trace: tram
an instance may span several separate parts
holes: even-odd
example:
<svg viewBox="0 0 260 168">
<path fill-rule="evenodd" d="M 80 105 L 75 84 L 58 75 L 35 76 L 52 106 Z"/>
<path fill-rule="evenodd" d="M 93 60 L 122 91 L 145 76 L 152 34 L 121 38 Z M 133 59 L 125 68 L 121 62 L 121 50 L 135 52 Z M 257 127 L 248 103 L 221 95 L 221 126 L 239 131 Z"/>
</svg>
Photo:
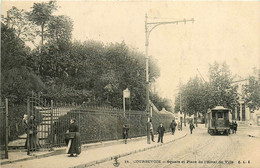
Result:
<svg viewBox="0 0 260 168">
<path fill-rule="evenodd" d="M 208 129 L 208 133 L 212 135 L 215 134 L 224 134 L 229 135 L 230 133 L 229 119 L 230 117 L 230 109 L 225 108 L 222 106 L 216 106 L 216 107 L 212 109 L 207 112 Z"/>
</svg>

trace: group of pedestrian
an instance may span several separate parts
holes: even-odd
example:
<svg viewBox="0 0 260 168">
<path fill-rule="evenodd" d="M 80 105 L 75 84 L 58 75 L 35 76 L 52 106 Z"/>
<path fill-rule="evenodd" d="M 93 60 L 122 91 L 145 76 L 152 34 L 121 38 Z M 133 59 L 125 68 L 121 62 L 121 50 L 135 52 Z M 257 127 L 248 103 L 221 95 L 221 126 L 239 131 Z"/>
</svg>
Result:
<svg viewBox="0 0 260 168">
<path fill-rule="evenodd" d="M 34 115 L 33 115 L 29 117 L 25 114 L 22 121 L 24 128 L 27 134 L 27 138 L 25 144 L 25 149 L 28 149 L 30 151 L 38 151 L 40 148 L 41 147 L 39 141 L 37 134 L 38 133 L 37 128 L 37 123 Z"/>
<path fill-rule="evenodd" d="M 234 135 L 234 132 L 236 135 L 237 130 L 237 126 L 238 126 L 236 122 L 237 121 L 233 122 L 235 121 L 232 121 L 229 126 L 230 126 L 230 129 Z"/>
<path fill-rule="evenodd" d="M 166 130 L 162 123 L 161 122 L 157 129 L 158 136 L 158 140 L 157 143 L 161 142 L 162 144 L 163 142 L 163 137 Z M 150 119 L 148 124 L 149 124 L 150 133 L 152 141 L 155 142 L 154 139 L 154 133 L 153 129 L 152 120 Z M 171 122 L 170 127 L 172 134 L 173 135 L 174 135 L 177 124 L 174 119 L 173 121 L 172 119 L 172 124 Z"/>
<path fill-rule="evenodd" d="M 81 152 L 81 146 L 79 130 L 77 123 L 76 125 L 76 121 L 73 117 L 70 121 L 69 129 L 67 131 L 65 135 L 65 141 L 67 145 L 66 153 L 71 155 L 68 156 L 70 157 L 77 157 Z M 26 131 L 28 135 L 27 134 L 27 139 L 25 144 L 25 148 L 30 150 L 31 151 L 35 151 L 39 150 L 41 146 L 40 145 L 39 140 L 37 136 L 38 131 L 37 130 L 37 123 L 35 117 L 36 116 L 30 116 L 30 118 L 26 115 L 24 115 L 23 122 Z M 161 142 L 162 144 L 163 142 L 163 137 L 166 130 L 162 123 L 161 122 L 157 129 L 158 136 L 158 140 L 157 143 Z M 123 138 L 126 145 L 127 143 L 129 127 L 127 124 L 123 124 Z M 154 132 L 151 118 L 148 123 L 149 129 L 150 131 L 151 139 L 154 143 Z M 173 119 L 170 125 L 170 126 L 170 127 L 172 134 L 173 136 L 174 134 L 176 129 L 177 123 Z M 192 135 L 192 130 L 195 128 L 193 124 L 191 122 L 190 127 L 191 133 Z M 234 129 L 234 132 L 236 132 L 236 123 L 232 124 Z"/>
<path fill-rule="evenodd" d="M 25 149 L 27 149 L 31 151 L 37 151 L 39 150 L 41 146 L 40 147 L 39 139 L 37 135 L 38 131 L 37 130 L 37 122 L 35 116 L 33 115 L 29 117 L 25 114 L 23 118 L 22 123 L 24 127 L 27 134 L 27 138 L 25 144 Z M 65 141 L 67 145 L 67 148 L 66 153 L 70 154 L 69 157 L 71 157 L 75 156 L 75 157 L 81 153 L 81 144 L 79 130 L 77 123 L 76 125 L 76 121 L 74 118 L 70 120 L 70 123 L 69 128 L 67 131 L 65 135 Z"/>
</svg>

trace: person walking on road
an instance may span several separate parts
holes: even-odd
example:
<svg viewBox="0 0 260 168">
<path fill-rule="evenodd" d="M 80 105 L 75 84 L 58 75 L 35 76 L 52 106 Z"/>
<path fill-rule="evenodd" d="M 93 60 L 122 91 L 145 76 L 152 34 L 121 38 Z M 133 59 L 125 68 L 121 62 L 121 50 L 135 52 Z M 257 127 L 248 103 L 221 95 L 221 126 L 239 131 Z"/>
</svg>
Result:
<svg viewBox="0 0 260 168">
<path fill-rule="evenodd" d="M 69 141 L 66 142 L 68 146 L 67 149 L 67 153 L 70 154 L 69 157 L 74 157 L 74 153 L 76 158 L 81 152 L 81 144 L 80 139 L 79 128 L 77 124 L 76 126 L 76 121 L 75 119 L 71 119 L 70 122 L 69 129 L 67 131 L 67 135 L 69 136 L 67 140 Z"/>
<path fill-rule="evenodd" d="M 173 121 L 172 119 L 172 124 L 171 122 L 170 126 L 172 133 L 172 135 L 174 135 L 177 124 L 174 119 Z"/>
<path fill-rule="evenodd" d="M 237 130 L 237 126 L 238 126 L 236 122 L 236 120 L 233 126 L 233 130 L 235 131 L 233 131 L 236 135 Z"/>
<path fill-rule="evenodd" d="M 230 125 L 230 130 L 232 130 L 233 135 L 234 133 L 234 121 L 232 121 Z"/>
<path fill-rule="evenodd" d="M 123 126 L 123 138 L 126 145 L 127 143 L 127 141 L 129 128 L 125 123 Z"/>
<path fill-rule="evenodd" d="M 182 122 L 178 122 L 178 130 L 181 131 L 182 131 Z"/>
<path fill-rule="evenodd" d="M 155 142 L 154 139 L 153 127 L 152 123 L 152 119 L 150 119 L 149 122 L 149 126 L 151 138 L 153 142 Z"/>
<path fill-rule="evenodd" d="M 157 130 L 158 134 L 158 142 L 157 143 L 161 142 L 162 144 L 163 142 L 163 138 L 165 130 L 165 129 L 162 124 L 161 122 L 160 125 Z"/>
<path fill-rule="evenodd" d="M 195 130 L 195 127 L 193 123 L 191 121 L 190 123 L 190 127 L 189 125 L 190 131 L 191 135 L 194 128 Z"/>
</svg>

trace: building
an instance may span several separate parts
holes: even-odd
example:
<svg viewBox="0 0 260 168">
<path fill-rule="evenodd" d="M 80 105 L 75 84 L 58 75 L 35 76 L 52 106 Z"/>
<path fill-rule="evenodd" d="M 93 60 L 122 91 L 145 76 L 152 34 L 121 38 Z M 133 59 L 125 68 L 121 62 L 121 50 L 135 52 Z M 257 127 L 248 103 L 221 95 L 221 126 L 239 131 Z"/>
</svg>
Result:
<svg viewBox="0 0 260 168">
<path fill-rule="evenodd" d="M 232 85 L 237 85 L 238 87 L 239 103 L 233 110 L 232 108 L 232 120 L 235 120 L 241 122 L 239 123 L 252 124 L 257 124 L 257 122 L 260 126 L 260 110 L 255 111 L 251 111 L 250 109 L 245 102 L 244 97 L 244 91 L 243 91 L 245 86 L 248 85 L 248 79 L 243 79 L 239 78 L 239 79 L 233 82 Z"/>
</svg>

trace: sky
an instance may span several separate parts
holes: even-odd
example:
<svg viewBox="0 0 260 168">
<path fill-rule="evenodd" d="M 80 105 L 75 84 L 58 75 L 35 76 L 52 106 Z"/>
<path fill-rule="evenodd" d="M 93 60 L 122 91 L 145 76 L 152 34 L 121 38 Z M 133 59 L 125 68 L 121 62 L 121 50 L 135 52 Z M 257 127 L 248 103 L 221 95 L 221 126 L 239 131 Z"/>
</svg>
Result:
<svg viewBox="0 0 260 168">
<path fill-rule="evenodd" d="M 160 21 L 175 21 L 194 18 L 195 22 L 161 25 L 155 28 L 150 35 L 148 53 L 157 60 L 161 72 L 161 76 L 157 80 L 156 84 L 158 93 L 162 96 L 174 100 L 174 96 L 178 93 L 178 86 L 180 82 L 185 83 L 190 78 L 201 75 L 207 82 L 208 78 L 208 70 L 209 64 L 215 62 L 221 63 L 225 62 L 229 65 L 231 72 L 245 78 L 253 72 L 252 67 L 260 67 L 260 1 L 243 1 L 237 2 L 215 1 L 208 2 L 188 1 L 184 2 L 178 1 L 107 1 L 58 1 L 59 10 L 54 15 L 66 15 L 72 18 L 74 22 L 73 39 L 83 41 L 89 39 L 101 41 L 104 43 L 117 42 L 124 42 L 132 48 L 134 48 L 141 52 L 145 53 L 145 14 L 147 13 L 149 22 Z M 33 1 L 8 1 L 4 0 L 1 4 L 1 14 L 6 15 L 6 11 L 13 6 L 30 11 L 33 4 Z"/>
</svg>

